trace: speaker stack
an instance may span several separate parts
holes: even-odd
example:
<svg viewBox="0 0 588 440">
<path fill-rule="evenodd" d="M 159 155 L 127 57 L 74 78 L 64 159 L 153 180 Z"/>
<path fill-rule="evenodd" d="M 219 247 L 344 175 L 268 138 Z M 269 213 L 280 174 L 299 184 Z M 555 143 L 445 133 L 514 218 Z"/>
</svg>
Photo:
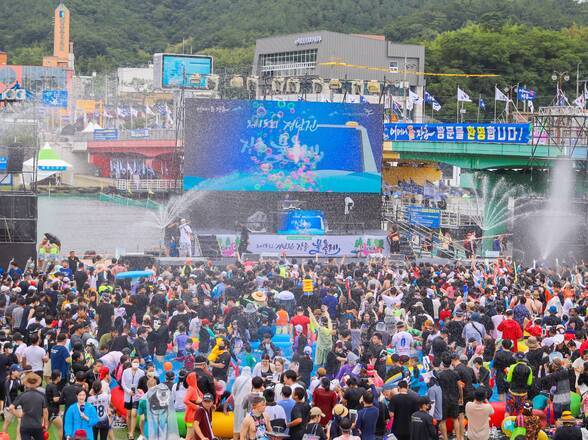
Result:
<svg viewBox="0 0 588 440">
<path fill-rule="evenodd" d="M 36 259 L 37 233 L 37 192 L 25 188 L 19 189 L 18 180 L 23 173 L 24 145 L 14 144 L 0 149 L 0 156 L 5 156 L 6 169 L 0 171 L 0 180 L 3 185 L 10 186 L 10 190 L 0 191 L 0 267 L 6 268 L 10 260 L 14 259 L 22 268 L 29 258 Z"/>
</svg>

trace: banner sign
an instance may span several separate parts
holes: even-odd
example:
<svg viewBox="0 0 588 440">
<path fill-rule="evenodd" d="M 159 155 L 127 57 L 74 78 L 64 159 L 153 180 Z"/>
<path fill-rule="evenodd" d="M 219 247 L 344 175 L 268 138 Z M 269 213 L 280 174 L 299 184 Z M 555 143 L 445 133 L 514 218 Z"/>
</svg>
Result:
<svg viewBox="0 0 588 440">
<path fill-rule="evenodd" d="M 7 157 L 0 157 L 0 170 L 6 170 L 7 166 Z"/>
<path fill-rule="evenodd" d="M 46 90 L 42 92 L 42 101 L 44 105 L 52 107 L 58 107 L 67 108 L 68 104 L 68 92 L 63 90 Z"/>
<path fill-rule="evenodd" d="M 137 129 L 129 130 L 131 139 L 132 138 L 148 138 L 149 136 L 149 129 L 145 128 L 141 129 Z"/>
<path fill-rule="evenodd" d="M 465 142 L 488 143 L 508 143 L 525 144 L 530 142 L 530 124 L 478 124 L 456 123 L 440 124 L 402 123 L 386 123 L 384 126 L 384 141 L 410 141 L 433 142 Z"/>
<path fill-rule="evenodd" d="M 414 206 L 410 206 L 406 208 L 406 213 L 407 219 L 409 223 L 426 227 L 433 229 L 438 229 L 440 226 L 441 217 L 441 213 L 440 209 L 432 208 L 423 208 Z"/>
<path fill-rule="evenodd" d="M 229 234 L 221 235 L 217 234 L 216 237 L 220 252 L 222 257 L 236 257 L 238 248 L 240 241 L 240 236 L 233 234 Z"/>
<path fill-rule="evenodd" d="M 536 99 L 535 98 L 535 91 L 528 89 L 518 87 L 517 92 L 517 98 L 519 101 L 523 101 L 528 100 L 528 101 Z"/>
<path fill-rule="evenodd" d="M 97 141 L 112 140 L 117 140 L 118 138 L 118 130 L 116 129 L 98 129 L 93 132 L 93 139 Z"/>
<path fill-rule="evenodd" d="M 271 254 L 292 256 L 323 257 L 368 257 L 374 255 L 384 255 L 389 252 L 385 247 L 385 236 L 358 235 L 354 236 L 326 235 L 319 236 L 291 235 L 277 235 L 255 234 L 249 237 L 248 251 L 257 254 Z"/>
</svg>

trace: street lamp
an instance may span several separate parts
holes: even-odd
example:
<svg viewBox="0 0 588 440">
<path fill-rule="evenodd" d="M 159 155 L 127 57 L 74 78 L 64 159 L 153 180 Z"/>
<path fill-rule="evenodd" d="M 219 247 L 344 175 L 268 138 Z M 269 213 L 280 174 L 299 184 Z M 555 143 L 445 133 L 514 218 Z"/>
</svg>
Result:
<svg viewBox="0 0 588 440">
<path fill-rule="evenodd" d="M 570 75 L 566 72 L 562 72 L 554 71 L 551 77 L 552 81 L 556 82 L 556 86 L 557 106 L 561 105 L 563 92 L 562 91 L 562 87 L 564 82 L 568 82 L 570 79 Z"/>
</svg>

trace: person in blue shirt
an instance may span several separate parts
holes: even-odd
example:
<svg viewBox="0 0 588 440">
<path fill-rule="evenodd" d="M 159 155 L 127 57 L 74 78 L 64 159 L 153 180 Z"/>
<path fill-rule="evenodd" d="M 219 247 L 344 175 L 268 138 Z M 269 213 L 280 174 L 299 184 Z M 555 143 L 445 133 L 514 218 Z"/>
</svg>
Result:
<svg viewBox="0 0 588 440">
<path fill-rule="evenodd" d="M 57 337 L 57 343 L 51 349 L 50 355 L 52 370 L 60 370 L 62 379 L 60 383 L 60 390 L 68 382 L 71 360 L 70 351 L 65 347 L 67 340 L 67 335 L 64 333 L 60 333 Z"/>
<path fill-rule="evenodd" d="M 291 422 L 291 413 L 294 406 L 296 402 L 291 398 L 292 390 L 290 386 L 284 385 L 281 390 L 281 395 L 282 399 L 277 401 L 277 405 L 281 406 L 284 410 L 286 414 L 286 419 L 287 423 Z M 275 396 L 278 397 L 280 396 Z"/>
<path fill-rule="evenodd" d="M 374 394 L 370 391 L 366 391 L 363 396 L 363 403 L 364 407 L 358 412 L 357 419 L 355 426 L 362 440 L 375 440 L 376 436 L 375 435 L 376 427 L 379 415 L 379 409 L 373 405 L 374 399 Z"/>
<path fill-rule="evenodd" d="M 326 294 L 322 299 L 322 304 L 326 306 L 327 306 L 328 312 L 332 320 L 333 319 L 337 316 L 338 299 L 335 295 L 333 290 L 329 289 Z"/>
<path fill-rule="evenodd" d="M 65 413 L 64 426 L 64 434 L 66 438 L 73 438 L 79 430 L 85 431 L 88 440 L 94 440 L 93 427 L 98 423 L 99 419 L 95 408 L 93 405 L 86 402 L 87 395 L 85 390 L 81 389 L 77 395 L 77 403 L 69 407 Z"/>
</svg>

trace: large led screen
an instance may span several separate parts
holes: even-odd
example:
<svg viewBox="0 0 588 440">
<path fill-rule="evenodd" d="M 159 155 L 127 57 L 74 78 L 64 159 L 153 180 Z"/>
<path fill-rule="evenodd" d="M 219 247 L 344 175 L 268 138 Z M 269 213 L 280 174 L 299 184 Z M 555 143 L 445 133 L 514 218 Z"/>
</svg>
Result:
<svg viewBox="0 0 588 440">
<path fill-rule="evenodd" d="M 184 188 L 188 190 L 221 191 L 285 191 L 355 193 L 380 193 L 383 127 L 381 106 L 368 104 L 228 100 L 186 99 L 185 128 Z"/>
</svg>

